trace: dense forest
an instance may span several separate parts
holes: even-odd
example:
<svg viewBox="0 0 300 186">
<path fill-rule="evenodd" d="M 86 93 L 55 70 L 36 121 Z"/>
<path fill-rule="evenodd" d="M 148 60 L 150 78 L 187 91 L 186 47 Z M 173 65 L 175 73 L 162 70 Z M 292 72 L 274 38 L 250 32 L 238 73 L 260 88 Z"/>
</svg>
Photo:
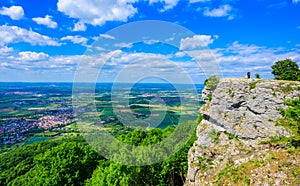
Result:
<svg viewBox="0 0 300 186">
<path fill-rule="evenodd" d="M 91 146 L 86 142 L 82 136 L 65 137 L 58 140 L 52 140 L 28 145 L 3 152 L 0 156 L 0 163 L 1 174 L 0 185 L 183 185 L 187 171 L 188 166 L 187 155 L 189 150 L 196 138 L 194 133 L 183 148 L 164 161 L 156 164 L 144 166 L 129 166 L 116 163 L 106 159 L 93 150 Z M 155 129 L 145 130 L 137 129 L 127 134 L 119 135 L 117 139 L 125 143 L 137 146 L 142 145 L 146 146 L 160 142 L 174 132 L 175 127 L 168 127 L 164 129 Z"/>
</svg>

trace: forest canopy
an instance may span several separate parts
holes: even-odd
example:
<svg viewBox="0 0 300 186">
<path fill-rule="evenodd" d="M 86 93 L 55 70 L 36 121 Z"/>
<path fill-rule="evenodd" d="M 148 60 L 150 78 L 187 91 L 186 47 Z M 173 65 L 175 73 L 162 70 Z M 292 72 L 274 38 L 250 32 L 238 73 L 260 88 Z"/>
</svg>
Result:
<svg viewBox="0 0 300 186">
<path fill-rule="evenodd" d="M 64 138 L 60 140 L 36 143 L 11 150 L 0 155 L 1 164 L 0 162 L 1 174 L 0 185 L 93 185 L 170 185 L 183 185 L 186 175 L 188 166 L 187 155 L 189 150 L 196 138 L 195 132 L 186 145 L 180 150 L 172 156 L 160 163 L 146 166 L 128 166 L 119 164 L 106 159 L 102 157 L 97 153 L 86 143 L 82 137 Z M 127 134 L 120 135 L 118 138 L 122 142 L 134 145 L 150 145 L 161 141 L 170 135 L 176 129 L 173 127 L 168 127 L 164 129 L 155 129 L 145 130 L 137 129 Z"/>
</svg>

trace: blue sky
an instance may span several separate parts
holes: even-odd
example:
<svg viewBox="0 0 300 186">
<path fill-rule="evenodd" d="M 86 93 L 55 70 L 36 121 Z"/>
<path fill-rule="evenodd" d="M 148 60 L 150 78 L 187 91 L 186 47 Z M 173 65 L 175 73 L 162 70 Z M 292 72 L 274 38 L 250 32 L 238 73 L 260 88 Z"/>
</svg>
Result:
<svg viewBox="0 0 300 186">
<path fill-rule="evenodd" d="M 135 81 L 143 79 L 148 75 L 172 82 L 185 82 L 180 74 L 187 76 L 196 83 L 202 83 L 205 78 L 213 73 L 225 77 L 244 77 L 247 71 L 258 73 L 264 78 L 273 78 L 270 66 L 276 61 L 289 58 L 300 64 L 300 0 L 255 0 L 251 1 L 241 0 L 45 0 L 0 0 L 0 81 L 31 81 L 72 82 L 74 79 L 78 81 L 95 81 L 93 73 L 98 75 L 96 79 L 100 81 Z M 140 21 L 136 26 L 145 27 L 144 31 L 125 26 L 128 30 L 124 30 L 124 25 Z M 166 21 L 162 25 L 157 24 L 146 20 Z M 135 32 L 147 32 L 148 35 L 140 35 Z M 155 36 L 156 32 L 161 32 L 161 36 Z M 184 33 L 184 28 L 190 33 Z M 179 26 L 172 26 L 172 22 Z M 138 35 L 140 40 L 136 42 Z"/>
</svg>

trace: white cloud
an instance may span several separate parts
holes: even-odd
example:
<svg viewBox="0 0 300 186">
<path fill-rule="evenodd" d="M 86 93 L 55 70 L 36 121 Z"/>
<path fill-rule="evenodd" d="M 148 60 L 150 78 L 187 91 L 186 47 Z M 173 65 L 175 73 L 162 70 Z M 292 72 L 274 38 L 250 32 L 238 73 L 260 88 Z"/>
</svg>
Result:
<svg viewBox="0 0 300 186">
<path fill-rule="evenodd" d="M 197 50 L 187 51 L 187 55 L 188 53 L 190 57 L 191 56 L 194 59 L 202 62 L 205 61 L 205 62 L 210 61 L 216 59 L 213 57 L 215 57 L 212 51 L 213 50 L 206 49 L 202 49 L 204 50 Z"/>
<path fill-rule="evenodd" d="M 216 38 L 217 40 L 218 36 L 213 36 L 213 37 L 209 35 L 195 35 L 191 38 L 185 38 L 181 39 L 180 46 L 180 50 L 193 49 L 200 47 L 206 47 L 214 42 L 215 38 Z"/>
<path fill-rule="evenodd" d="M 9 53 L 14 51 L 14 49 L 10 47 L 4 46 L 2 47 L 0 47 L 0 55 L 7 55 Z"/>
<path fill-rule="evenodd" d="M 239 74 L 244 75 L 244 73 L 248 71 L 255 72 L 260 72 L 265 74 L 265 76 L 271 77 L 271 65 L 276 61 L 284 59 L 289 58 L 297 62 L 300 62 L 300 52 L 295 50 L 287 50 L 283 48 L 269 48 L 264 46 L 260 46 L 247 44 L 241 44 L 237 41 L 227 46 L 227 48 L 221 48 L 212 50 L 218 62 L 222 68 L 223 72 L 231 72 L 233 77 L 235 74 Z"/>
<path fill-rule="evenodd" d="M 88 39 L 78 35 L 74 36 L 66 36 L 60 39 L 63 41 L 68 40 L 75 44 L 80 44 L 84 46 L 86 46 Z"/>
<path fill-rule="evenodd" d="M 237 41 L 235 41 L 227 47 L 224 51 L 225 52 L 232 54 L 237 54 L 242 56 L 243 55 L 247 55 L 251 54 L 260 53 L 261 51 L 265 51 L 266 53 L 267 48 L 265 47 L 255 45 L 245 44 L 241 44 Z"/>
<path fill-rule="evenodd" d="M 189 0 L 190 3 L 194 3 L 203 2 L 210 2 L 212 0 Z"/>
<path fill-rule="evenodd" d="M 82 56 L 80 55 L 74 55 L 72 56 L 60 56 L 52 57 L 46 61 L 45 69 L 46 68 L 51 68 L 49 69 L 57 71 L 61 71 L 64 73 L 67 71 L 75 71 L 77 66 L 82 58 Z M 74 78 L 74 76 L 71 76 L 71 78 Z M 50 65 L 48 67 L 46 65 Z"/>
<path fill-rule="evenodd" d="M 6 62 L 4 62 L 0 64 L 1 67 L 6 67 L 11 66 Z"/>
<path fill-rule="evenodd" d="M 137 9 L 132 5 L 136 0 L 83 0 L 59 0 L 57 4 L 58 10 L 62 12 L 70 17 L 79 19 L 83 23 L 94 25 L 104 25 L 108 21 L 121 21 L 125 22 L 131 17 L 137 13 Z"/>
<path fill-rule="evenodd" d="M 0 14 L 3 15 L 9 16 L 11 19 L 16 20 L 20 20 L 24 15 L 24 11 L 22 7 L 20 6 L 10 6 L 12 7 L 7 8 L 9 7 L 2 7 L 1 11 L 0 9 Z"/>
<path fill-rule="evenodd" d="M 271 48 L 264 46 L 260 46 L 252 44 L 242 44 L 236 41 L 223 48 L 210 49 L 200 49 L 184 51 L 180 51 L 176 53 L 174 57 L 181 58 L 185 60 L 190 57 L 194 60 L 188 60 L 191 61 L 196 61 L 200 65 L 203 70 L 204 74 L 209 74 L 213 72 L 223 72 L 225 77 L 244 77 L 246 72 L 249 71 L 253 74 L 256 73 L 260 73 L 263 78 L 272 78 L 271 67 L 275 61 L 284 59 L 289 58 L 297 62 L 300 66 L 300 49 Z M 190 65 L 185 68 L 189 73 L 193 73 L 193 70 L 189 71 L 188 69 L 194 66 Z"/>
<path fill-rule="evenodd" d="M 80 62 L 82 56 L 78 55 L 66 56 L 56 56 L 52 57 L 47 54 L 42 52 L 39 53 L 28 51 L 24 52 L 20 52 L 18 56 L 14 57 L 15 56 L 10 56 L 9 58 L 3 59 L 0 58 L 0 66 L 11 69 L 15 69 L 21 71 L 19 72 L 23 72 L 23 70 L 27 70 L 34 73 L 39 72 L 45 72 L 49 75 L 58 72 L 66 73 L 66 71 L 75 71 L 78 63 Z M 47 76 L 47 77 L 46 82 L 54 78 L 51 76 Z M 38 63 L 34 63 L 37 62 L 38 60 Z"/>
<path fill-rule="evenodd" d="M 180 51 L 175 54 L 170 55 L 138 52 L 123 52 L 119 50 L 108 52 L 104 52 L 104 48 L 99 48 L 100 53 L 93 56 L 84 56 L 86 59 L 85 67 L 87 71 L 84 72 L 83 76 L 88 76 L 90 72 L 99 71 L 99 67 L 104 71 L 99 75 L 100 79 L 103 78 L 108 81 L 112 81 L 119 73 L 123 69 L 129 69 L 125 73 L 128 77 L 118 80 L 130 81 L 132 77 L 135 77 L 136 72 L 144 73 L 142 69 L 147 69 L 146 76 L 148 72 L 158 76 L 165 73 L 172 79 L 177 73 L 176 68 L 178 67 L 192 77 L 197 77 L 196 79 L 199 83 L 199 79 L 206 74 L 218 72 L 222 71 L 226 77 L 230 76 L 243 77 L 248 70 L 253 74 L 260 73 L 262 77 L 266 77 L 271 78 L 271 66 L 275 61 L 287 58 L 290 58 L 296 62 L 300 62 L 300 49 L 287 50 L 282 48 L 270 48 L 263 46 L 259 46 L 251 44 L 242 44 L 238 42 L 233 42 L 224 48 L 208 49 L 198 49 L 186 51 Z M 45 74 L 64 74 L 68 72 L 72 73 L 76 71 L 77 64 L 83 61 L 81 56 L 55 56 L 51 57 L 44 53 L 24 52 L 20 52 L 19 56 L 12 58 L 0 58 L 0 69 L 17 69 L 21 72 L 23 70 L 28 70 L 32 72 L 45 72 Z M 187 56 L 191 56 L 193 60 L 186 60 Z M 31 61 L 39 61 L 37 64 Z M 6 49 L 5 50 L 10 51 L 13 49 Z"/>
<path fill-rule="evenodd" d="M 17 58 L 18 60 L 25 61 L 39 61 L 44 60 L 49 58 L 48 54 L 46 54 L 42 52 L 39 53 L 27 51 L 25 52 L 19 52 L 19 58 Z"/>
<path fill-rule="evenodd" d="M 174 40 L 174 37 L 170 37 L 168 38 L 164 41 L 169 42 Z"/>
<path fill-rule="evenodd" d="M 100 37 L 108 39 L 115 39 L 115 37 L 107 34 L 100 34 Z"/>
<path fill-rule="evenodd" d="M 107 34 L 99 34 L 99 36 L 95 36 L 91 38 L 93 38 L 93 40 L 98 41 L 100 38 L 111 39 L 113 40 L 116 39 L 114 36 Z"/>
<path fill-rule="evenodd" d="M 31 30 L 24 29 L 16 26 L 11 26 L 3 25 L 1 26 L 0 27 L 0 45 L 2 45 L 12 43 L 26 42 L 31 44 L 34 45 L 47 46 L 45 45 L 52 46 L 58 46 L 62 45 L 53 39 L 47 36 L 43 35 L 40 34 Z"/>
<path fill-rule="evenodd" d="M 299 2 L 300 2 L 300 0 L 293 0 L 291 1 L 295 4 Z"/>
<path fill-rule="evenodd" d="M 100 51 L 104 51 L 106 49 L 102 48 L 104 47 L 96 46 L 96 50 Z"/>
<path fill-rule="evenodd" d="M 180 51 L 175 53 L 175 57 L 181 58 L 182 57 L 186 56 L 188 54 L 185 52 Z"/>
<path fill-rule="evenodd" d="M 150 5 L 151 4 L 156 3 L 163 3 L 164 5 L 163 9 L 160 11 L 163 11 L 168 10 L 173 8 L 178 4 L 179 0 L 149 0 Z"/>
<path fill-rule="evenodd" d="M 81 22 L 77 22 L 74 26 L 73 31 L 86 31 L 86 29 L 87 29 L 85 24 Z"/>
<path fill-rule="evenodd" d="M 226 5 L 221 6 L 218 8 L 213 9 L 207 8 L 204 10 L 203 14 L 204 16 L 213 17 L 228 17 L 228 20 L 230 20 L 234 19 L 234 17 L 231 13 L 231 12 L 233 9 L 230 5 L 226 4 Z"/>
<path fill-rule="evenodd" d="M 118 43 L 114 44 L 114 46 L 122 48 L 132 48 L 133 44 L 132 46 L 132 43 L 120 42 L 122 43 Z"/>
<path fill-rule="evenodd" d="M 200 69 L 198 65 L 194 62 L 187 61 L 183 62 L 174 62 L 169 59 L 174 58 L 174 55 L 168 54 L 167 55 L 155 53 L 136 52 L 136 53 L 120 52 L 111 57 L 105 64 L 106 68 L 99 74 L 100 77 L 107 76 L 111 76 L 116 78 L 110 78 L 120 82 L 133 82 L 141 78 L 154 77 L 159 77 L 168 80 L 172 82 L 181 83 L 187 83 L 186 78 L 187 73 L 194 71 L 199 72 Z"/>
<path fill-rule="evenodd" d="M 144 40 L 146 41 L 142 41 L 146 44 L 150 45 L 161 42 L 158 40 Z"/>
<path fill-rule="evenodd" d="M 44 25 L 50 28 L 57 28 L 57 24 L 56 22 L 52 20 L 52 16 L 47 15 L 43 18 L 44 17 L 40 17 L 32 18 L 33 22 L 34 20 L 37 24 L 41 25 Z"/>
</svg>

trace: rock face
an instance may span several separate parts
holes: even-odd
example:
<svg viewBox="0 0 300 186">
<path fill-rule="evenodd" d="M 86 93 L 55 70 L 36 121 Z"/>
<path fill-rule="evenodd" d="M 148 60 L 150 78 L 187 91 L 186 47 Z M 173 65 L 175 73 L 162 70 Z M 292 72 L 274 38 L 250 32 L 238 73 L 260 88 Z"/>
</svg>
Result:
<svg viewBox="0 0 300 186">
<path fill-rule="evenodd" d="M 283 127 L 279 126 L 275 126 L 275 121 L 281 117 L 280 108 L 285 108 L 284 100 L 296 98 L 300 93 L 299 89 L 300 83 L 295 82 L 252 79 L 237 79 L 232 78 L 228 79 L 221 79 L 215 90 L 205 88 L 202 93 L 202 97 L 206 104 L 201 107 L 200 111 L 203 117 L 202 121 L 197 128 L 197 135 L 198 139 L 190 150 L 188 159 L 189 165 L 186 185 L 192 186 L 209 185 L 215 185 L 220 173 L 229 166 L 236 166 L 250 161 L 262 154 L 272 147 L 258 144 L 261 140 L 265 140 L 271 137 L 290 136 L 289 132 Z M 257 181 L 255 184 L 259 185 Z"/>
</svg>

